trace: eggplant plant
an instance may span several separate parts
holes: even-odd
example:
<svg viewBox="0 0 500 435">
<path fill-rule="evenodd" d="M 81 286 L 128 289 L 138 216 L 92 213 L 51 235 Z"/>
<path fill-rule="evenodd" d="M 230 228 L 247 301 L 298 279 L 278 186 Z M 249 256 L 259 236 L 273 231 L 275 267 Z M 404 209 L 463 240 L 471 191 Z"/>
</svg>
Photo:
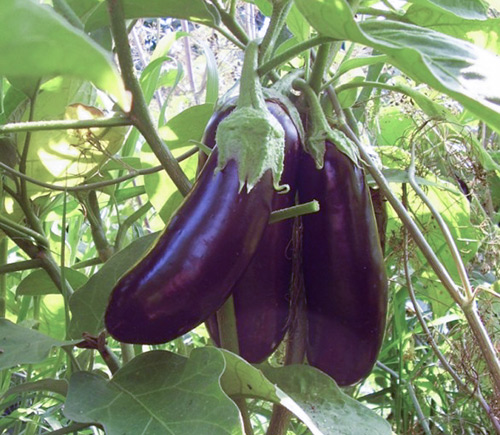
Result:
<svg viewBox="0 0 500 435">
<path fill-rule="evenodd" d="M 58 1 L 6 0 L 0 3 L 0 377 L 0 432 L 10 434 L 231 434 L 238 435 L 499 433 L 500 363 L 498 356 L 500 118 L 498 6 L 493 0 L 450 1 L 292 0 L 154 0 Z"/>
</svg>

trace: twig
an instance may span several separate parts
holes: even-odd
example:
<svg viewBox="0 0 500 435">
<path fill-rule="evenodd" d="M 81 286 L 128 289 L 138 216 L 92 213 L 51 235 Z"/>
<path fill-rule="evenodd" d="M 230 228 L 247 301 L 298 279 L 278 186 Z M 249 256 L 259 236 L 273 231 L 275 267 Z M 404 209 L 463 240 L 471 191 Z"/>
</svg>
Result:
<svg viewBox="0 0 500 435">
<path fill-rule="evenodd" d="M 168 148 L 164 143 L 158 133 L 155 127 L 139 83 L 135 74 L 132 58 L 129 45 L 122 0 L 107 0 L 108 9 L 110 18 L 111 28 L 116 47 L 118 59 L 121 69 L 122 77 L 126 87 L 132 93 L 133 103 L 130 114 L 130 118 L 146 140 L 154 153 L 174 183 L 182 194 L 185 195 L 190 191 L 191 184 Z"/>
</svg>

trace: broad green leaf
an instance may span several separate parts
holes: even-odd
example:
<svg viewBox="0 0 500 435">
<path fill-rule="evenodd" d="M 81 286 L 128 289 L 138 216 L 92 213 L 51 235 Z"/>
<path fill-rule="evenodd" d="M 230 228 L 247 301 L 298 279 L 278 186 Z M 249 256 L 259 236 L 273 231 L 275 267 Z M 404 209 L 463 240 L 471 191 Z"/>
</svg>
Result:
<svg viewBox="0 0 500 435">
<path fill-rule="evenodd" d="M 455 99 L 481 119 L 487 122 L 495 130 L 500 131 L 500 85 L 496 71 L 500 70 L 500 58 L 469 43 L 432 30 L 405 23 L 386 20 L 368 21 L 358 25 L 346 0 L 295 0 L 297 5 L 302 13 L 314 28 L 323 35 L 342 40 L 346 39 L 373 47 L 389 56 L 388 61 L 418 82 L 423 82 Z"/>
<path fill-rule="evenodd" d="M 296 38 L 297 42 L 302 42 L 310 38 L 311 29 L 308 23 L 300 12 L 294 4 L 293 4 L 287 17 L 287 24 L 288 28 Z"/>
<path fill-rule="evenodd" d="M 57 340 L 34 330 L 15 324 L 4 318 L 0 318 L 0 370 L 12 367 L 21 364 L 31 364 L 40 362 L 47 358 L 52 348 L 75 344 L 78 341 L 63 341 Z"/>
<path fill-rule="evenodd" d="M 374 435 L 391 434 L 391 427 L 385 420 L 363 405 L 343 392 L 330 377 L 316 369 L 305 365 L 294 365 L 275 368 L 268 366 L 260 366 L 264 374 L 272 383 L 276 385 L 295 401 L 317 425 L 323 435 Z"/>
<path fill-rule="evenodd" d="M 122 79 L 112 61 L 111 56 L 90 39 L 85 33 L 74 28 L 51 8 L 33 0 L 1 0 L 0 5 L 0 51 L 2 55 L 0 59 L 0 75 L 11 77 L 22 77 L 38 79 L 62 75 L 72 76 L 91 81 L 97 86 L 113 95 L 125 111 L 129 111 L 130 105 L 129 97 L 124 87 Z"/>
<path fill-rule="evenodd" d="M 226 368 L 221 380 L 221 385 L 225 392 L 231 396 L 252 397 L 280 404 L 296 415 L 311 431 L 315 435 L 379 435 L 391 433 L 390 427 L 386 421 L 360 403 L 343 393 L 333 380 L 318 370 L 308 366 L 300 365 L 273 368 L 265 364 L 254 367 L 238 356 L 223 350 L 226 363 Z"/>
<path fill-rule="evenodd" d="M 213 104 L 203 104 L 188 108 L 168 121 L 166 125 L 160 128 L 160 135 L 167 145 L 173 152 L 176 157 L 190 150 L 195 144 L 190 144 L 189 140 L 202 141 L 204 130 L 213 112 Z M 183 197 L 178 191 L 175 185 L 165 172 L 157 172 L 143 177 L 147 195 L 152 204 L 159 213 L 163 221 L 167 222 L 172 214 L 182 202 Z M 198 155 L 194 155 L 180 163 L 181 167 L 190 180 L 194 180 L 197 168 Z M 159 163 L 147 145 L 144 145 L 141 157 L 144 166 L 154 166 Z"/>
<path fill-rule="evenodd" d="M 30 136 L 30 144 L 28 156 L 26 173 L 33 178 L 46 183 L 58 183 L 63 186 L 72 186 L 82 182 L 85 177 L 89 177 L 121 147 L 127 127 L 114 127 L 112 128 L 98 128 L 74 130 L 53 130 L 32 132 Z M 44 83 L 36 100 L 33 120 L 62 119 L 94 119 L 105 116 L 100 110 L 92 106 L 88 105 L 95 97 L 91 86 L 76 79 L 66 78 L 56 78 Z M 26 133 L 18 133 L 17 138 L 17 145 L 20 154 L 24 145 Z M 30 195 L 47 189 L 30 183 L 29 188 Z M 29 113 L 25 113 L 24 121 Z"/>
<path fill-rule="evenodd" d="M 161 137 L 165 142 L 169 149 L 173 150 L 177 148 L 189 146 L 191 140 L 197 141 L 201 141 L 206 125 L 213 112 L 213 103 L 208 103 L 190 107 L 172 118 L 164 126 L 160 128 L 159 132 Z"/>
<path fill-rule="evenodd" d="M 424 6 L 432 10 L 442 11 L 446 11 L 459 17 L 467 19 L 472 19 L 483 20 L 487 18 L 487 9 L 483 1 L 479 0 L 410 0 L 411 3 L 421 6 Z"/>
<path fill-rule="evenodd" d="M 409 8 L 404 17 L 413 24 L 432 29 L 444 33 L 453 37 L 468 41 L 482 48 L 488 49 L 500 55 L 500 18 L 494 18 L 483 20 L 467 20 L 456 16 L 456 15 L 442 11 L 437 11 L 424 7 L 414 5 Z"/>
<path fill-rule="evenodd" d="M 378 119 L 379 130 L 377 138 L 377 145 L 397 145 L 411 134 L 416 127 L 415 122 L 412 117 L 407 114 L 402 112 L 399 107 L 386 107 L 379 112 Z"/>
<path fill-rule="evenodd" d="M 211 351 L 207 348 L 199 348 L 193 350 L 189 359 L 167 351 L 155 351 L 141 354 L 122 368 L 108 381 L 102 377 L 88 372 L 77 372 L 71 377 L 67 399 L 63 412 L 67 418 L 79 422 L 99 422 L 104 426 L 107 435 L 136 435 L 140 434 L 157 435 L 186 435 L 199 434 L 222 435 L 241 435 L 243 430 L 237 407 L 221 389 L 219 380 L 225 369 L 225 362 L 222 353 L 218 351 Z"/>
<path fill-rule="evenodd" d="M 212 27 L 216 27 L 220 21 L 220 17 L 216 8 L 207 2 L 202 0 L 150 0 L 146 1 L 124 0 L 123 5 L 125 17 L 127 19 L 167 17 L 183 19 Z M 96 8 L 86 23 L 86 30 L 91 31 L 109 24 L 109 18 L 106 3 L 102 2 L 100 6 Z"/>
<path fill-rule="evenodd" d="M 51 294 L 60 294 L 59 290 L 54 283 L 45 270 L 40 269 L 32 272 L 23 279 L 19 284 L 16 291 L 16 296 L 26 295 L 35 296 Z M 71 285 L 73 289 L 77 289 L 87 282 L 87 276 L 81 272 L 70 268 L 65 268 L 65 277 Z"/>
<path fill-rule="evenodd" d="M 129 269 L 135 265 L 151 246 L 159 235 L 155 233 L 137 239 L 128 246 L 114 255 L 104 264 L 100 270 L 89 279 L 87 283 L 73 294 L 70 300 L 70 308 L 72 315 L 69 331 L 69 336 L 75 338 L 81 338 L 84 331 L 93 335 L 98 335 L 104 327 L 103 318 L 110 294 L 114 286 L 120 277 Z"/>
</svg>

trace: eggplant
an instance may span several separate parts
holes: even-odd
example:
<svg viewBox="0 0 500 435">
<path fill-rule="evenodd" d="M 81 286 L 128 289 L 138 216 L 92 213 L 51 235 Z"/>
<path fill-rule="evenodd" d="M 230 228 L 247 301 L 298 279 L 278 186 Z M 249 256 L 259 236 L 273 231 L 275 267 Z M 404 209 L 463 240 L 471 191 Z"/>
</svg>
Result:
<svg viewBox="0 0 500 435">
<path fill-rule="evenodd" d="M 272 354 L 284 338 L 288 321 L 290 300 L 289 293 L 292 265 L 292 256 L 291 247 L 293 219 L 288 219 L 267 226 L 256 253 L 245 272 L 232 289 L 240 356 L 252 363 L 259 363 Z M 287 112 L 278 101 L 267 101 L 267 108 L 280 123 L 285 131 L 285 150 L 284 169 L 280 182 L 290 186 L 290 191 L 286 194 L 275 192 L 272 204 L 273 210 L 289 207 L 295 204 L 295 189 L 300 143 L 298 131 Z M 215 131 L 217 123 L 227 115 L 227 110 L 215 114 L 206 129 L 204 143 L 211 147 L 215 145 Z M 206 325 L 210 335 L 216 344 L 220 346 L 217 318 L 215 314 L 207 320 Z"/>
<path fill-rule="evenodd" d="M 363 170 L 355 164 L 332 143 L 327 140 L 323 168 L 318 170 L 312 157 L 305 152 L 301 155 L 299 181 L 299 196 L 302 203 L 316 198 L 320 204 L 320 212 L 303 216 L 303 270 L 307 308 L 308 332 L 306 351 L 309 364 L 327 373 L 341 386 L 354 384 L 368 375 L 374 366 L 383 340 L 387 308 L 387 279 L 377 230 L 377 226 Z"/>
<path fill-rule="evenodd" d="M 105 315 L 105 325 L 110 335 L 121 342 L 143 344 L 161 344 L 176 338 L 189 331 L 201 323 L 224 303 L 235 283 L 244 271 L 254 254 L 269 220 L 274 189 L 271 171 L 267 171 L 249 193 L 245 188 L 240 191 L 237 162 L 231 159 L 222 170 L 217 169 L 218 152 L 214 150 L 197 180 L 181 206 L 172 217 L 154 247 L 131 270 L 121 277 L 112 292 Z"/>
</svg>

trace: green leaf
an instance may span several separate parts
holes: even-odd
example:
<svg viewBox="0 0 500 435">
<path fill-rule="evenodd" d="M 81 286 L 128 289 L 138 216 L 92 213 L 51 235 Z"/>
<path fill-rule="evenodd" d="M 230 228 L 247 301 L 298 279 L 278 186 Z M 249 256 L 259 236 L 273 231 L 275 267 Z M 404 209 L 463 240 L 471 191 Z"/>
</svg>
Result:
<svg viewBox="0 0 500 435">
<path fill-rule="evenodd" d="M 311 431 L 315 435 L 382 435 L 391 433 L 389 424 L 383 419 L 360 403 L 343 393 L 331 378 L 311 366 L 299 365 L 273 368 L 266 364 L 254 367 L 240 357 L 222 349 L 226 362 L 226 368 L 221 379 L 222 388 L 230 396 L 252 397 L 280 404 L 296 415 Z"/>
<path fill-rule="evenodd" d="M 155 233 L 137 239 L 128 246 L 111 257 L 102 267 L 99 271 L 90 278 L 86 284 L 75 292 L 70 299 L 70 308 L 72 316 L 69 328 L 69 336 L 75 338 L 81 338 L 84 331 L 93 335 L 98 335 L 104 327 L 103 318 L 110 294 L 114 286 L 118 280 L 126 271 L 137 263 L 151 246 L 157 238 L 159 234 Z"/>
<path fill-rule="evenodd" d="M 405 18 L 411 23 L 438 31 L 454 37 L 468 41 L 478 46 L 500 54 L 500 18 L 469 20 L 464 19 L 445 11 L 436 11 L 429 8 L 413 5 L 406 11 Z"/>
<path fill-rule="evenodd" d="M 455 99 L 496 130 L 500 132 L 500 88 L 496 71 L 500 70 L 500 58 L 469 43 L 432 30 L 405 23 L 387 20 L 368 21 L 358 25 L 346 0 L 325 1 L 321 0 L 296 0 L 297 5 L 302 13 L 314 28 L 323 35 L 342 40 L 346 39 L 373 47 L 389 56 L 389 61 L 416 81 L 425 83 Z"/>
<path fill-rule="evenodd" d="M 16 296 L 26 295 L 35 296 L 53 294 L 60 294 L 59 290 L 45 270 L 40 269 L 32 272 L 21 281 L 18 286 L 16 292 Z M 88 279 L 86 275 L 76 270 L 69 268 L 65 268 L 65 277 L 71 285 L 73 289 L 77 289 L 86 283 Z"/>
<path fill-rule="evenodd" d="M 40 362 L 47 358 L 52 348 L 75 344 L 79 341 L 63 341 L 57 340 L 33 330 L 13 323 L 6 319 L 0 317 L 0 370 L 12 367 L 21 364 L 31 364 Z"/>
<path fill-rule="evenodd" d="M 225 369 L 225 362 L 221 352 L 211 351 L 207 348 L 199 348 L 193 350 L 189 359 L 167 351 L 155 351 L 141 354 L 118 371 L 110 381 L 89 372 L 77 372 L 71 377 L 67 399 L 64 409 L 64 415 L 74 421 L 87 423 L 98 422 L 104 426 L 107 435 L 135 435 L 139 434 L 158 435 L 186 435 L 199 434 L 222 435 L 235 435 L 242 434 L 242 425 L 237 407 L 220 388 L 219 379 Z"/>
<path fill-rule="evenodd" d="M 169 17 L 183 19 L 212 27 L 216 27 L 220 21 L 220 16 L 216 8 L 212 5 L 202 0 L 150 0 L 146 1 L 124 0 L 123 4 L 125 19 L 150 18 L 158 18 Z M 91 31 L 101 27 L 109 25 L 109 16 L 107 10 L 106 3 L 102 2 L 100 6 L 96 8 L 86 23 L 86 30 Z"/>
<path fill-rule="evenodd" d="M 165 125 L 159 129 L 160 135 L 176 157 L 190 150 L 194 146 L 190 141 L 201 141 L 206 126 L 213 112 L 213 104 L 209 103 L 190 107 L 169 120 Z M 176 186 L 167 174 L 163 172 L 157 172 L 143 177 L 147 195 L 152 204 L 159 213 L 163 221 L 167 222 L 172 214 L 178 207 L 183 199 Z M 181 168 L 190 180 L 194 180 L 197 168 L 198 155 L 194 155 L 181 163 Z M 141 159 L 145 167 L 151 167 L 160 163 L 147 145 L 144 145 L 141 155 Z"/>
<path fill-rule="evenodd" d="M 387 56 L 383 55 L 372 55 L 374 56 L 360 57 L 353 58 L 347 60 L 341 64 L 337 72 L 336 76 L 339 76 L 353 69 L 385 62 L 387 61 Z"/>
<path fill-rule="evenodd" d="M 410 0 L 413 4 L 426 7 L 432 10 L 442 11 L 446 11 L 459 17 L 469 19 L 483 20 L 487 18 L 487 9 L 483 1 L 479 0 Z"/>
<path fill-rule="evenodd" d="M 291 397 L 317 425 L 321 432 L 326 435 L 380 435 L 392 433 L 390 425 L 382 418 L 356 400 L 345 394 L 329 376 L 314 368 L 304 365 L 287 366 L 276 368 L 265 365 L 260 367 L 267 378 Z"/>
<path fill-rule="evenodd" d="M 125 111 L 129 110 L 130 104 L 129 97 L 124 87 L 122 79 L 112 61 L 111 56 L 100 47 L 83 32 L 72 27 L 51 8 L 32 0 L 1 0 L 0 5 L 0 51 L 2 55 L 0 59 L 0 75 L 12 77 L 21 77 L 38 79 L 62 75 L 74 76 L 82 79 L 91 81 L 97 86 L 113 95 Z"/>
<path fill-rule="evenodd" d="M 342 108 L 348 108 L 352 106 L 356 101 L 359 92 L 359 88 L 355 87 L 353 88 L 347 89 L 338 93 L 338 97 Z M 357 83 L 365 81 L 363 76 L 357 76 L 346 83 Z"/>
<path fill-rule="evenodd" d="M 85 177 L 89 177 L 121 147 L 127 127 L 115 127 L 111 128 L 97 128 L 77 130 L 58 130 L 38 131 L 30 133 L 30 143 L 26 174 L 37 180 L 53 184 L 58 183 L 64 186 L 72 186 L 82 182 Z M 100 110 L 90 105 L 95 98 L 94 90 L 88 82 L 83 82 L 79 79 L 58 77 L 43 84 L 37 97 L 33 116 L 33 120 L 62 119 L 93 119 L 105 116 Z M 17 135 L 18 150 L 21 155 L 26 133 L 22 132 Z M 28 188 L 30 195 L 47 189 L 30 183 Z M 22 120 L 27 120 L 28 112 L 26 112 Z"/>
</svg>

